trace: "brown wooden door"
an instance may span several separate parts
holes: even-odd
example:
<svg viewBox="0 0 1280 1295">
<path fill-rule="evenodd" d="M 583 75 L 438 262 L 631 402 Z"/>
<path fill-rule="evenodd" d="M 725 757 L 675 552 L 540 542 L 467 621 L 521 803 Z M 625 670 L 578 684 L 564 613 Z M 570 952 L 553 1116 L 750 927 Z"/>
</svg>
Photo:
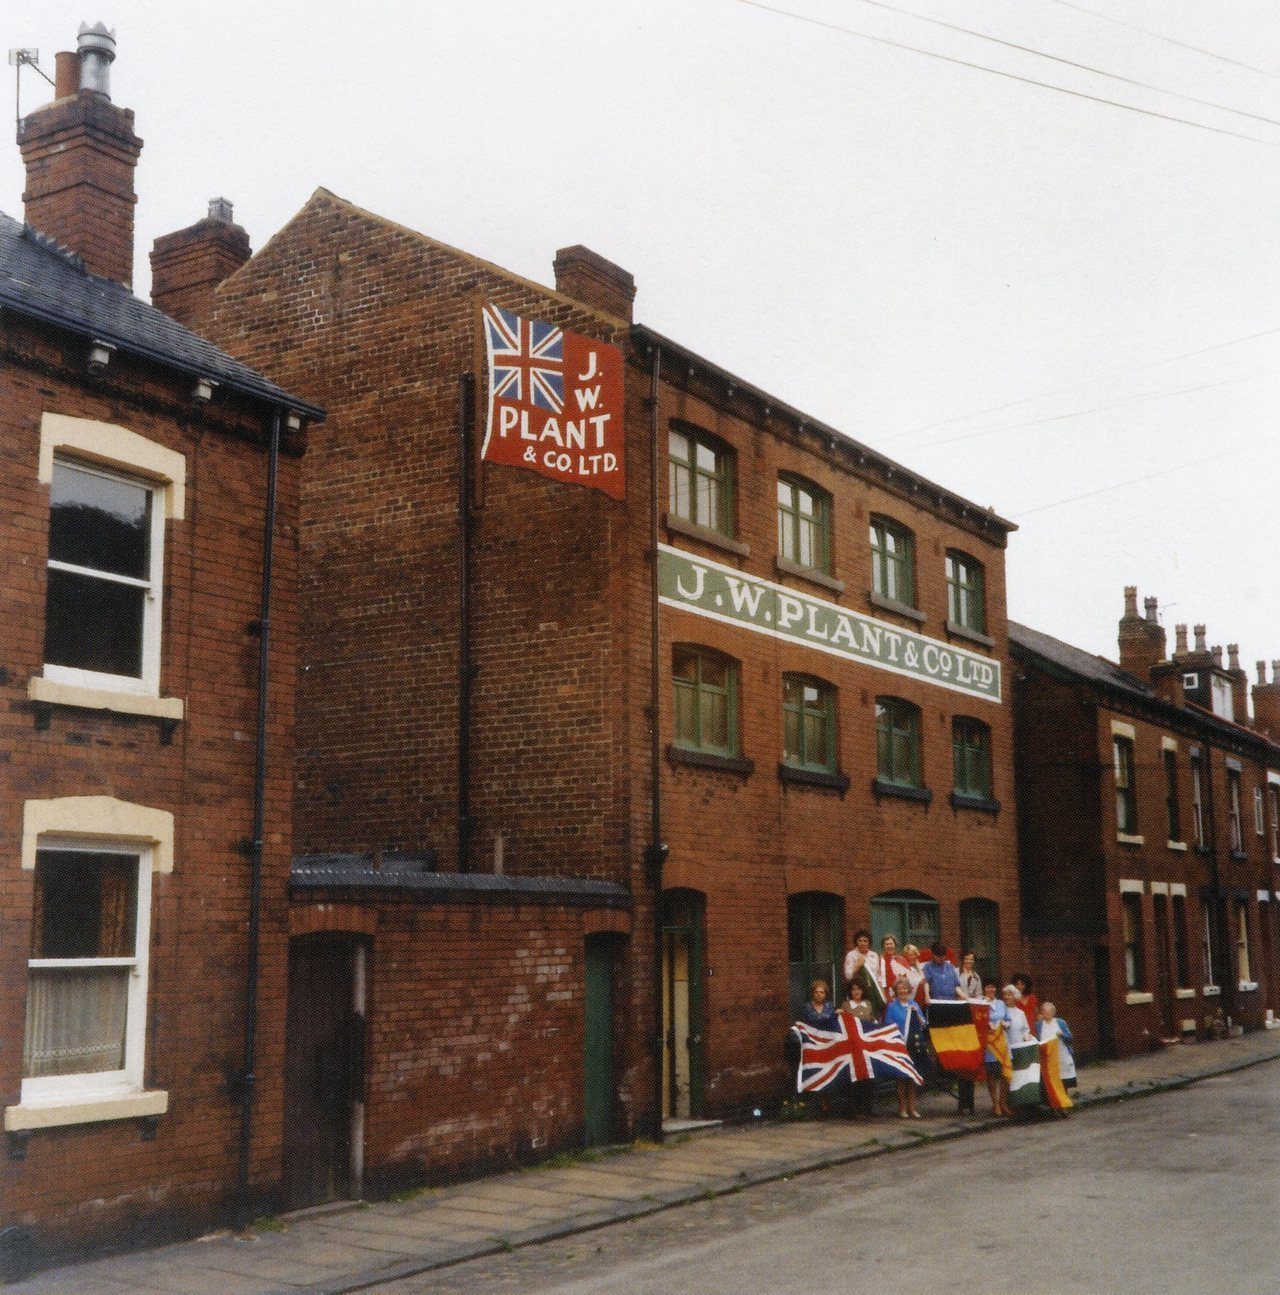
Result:
<svg viewBox="0 0 1280 1295">
<path fill-rule="evenodd" d="M 296 938 L 290 945 L 286 1034 L 283 1172 L 287 1207 L 293 1209 L 349 1198 L 353 1192 L 353 1127 L 363 1088 L 363 1018 L 356 1000 L 356 959 L 359 951 L 354 937 L 328 934 Z"/>
</svg>

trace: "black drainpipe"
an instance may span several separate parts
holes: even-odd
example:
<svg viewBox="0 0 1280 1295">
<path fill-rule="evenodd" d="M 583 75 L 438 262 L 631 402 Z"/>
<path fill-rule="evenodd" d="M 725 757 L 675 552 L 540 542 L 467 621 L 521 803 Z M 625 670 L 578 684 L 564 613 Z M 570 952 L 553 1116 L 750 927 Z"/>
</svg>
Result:
<svg viewBox="0 0 1280 1295">
<path fill-rule="evenodd" d="M 655 342 L 651 352 L 650 414 L 651 418 L 650 481 L 650 689 L 649 708 L 651 751 L 651 809 L 650 840 L 645 852 L 646 875 L 652 896 L 654 920 L 654 1002 L 655 1018 L 651 1044 L 654 1085 L 653 1139 L 660 1142 L 663 1137 L 663 922 L 662 890 L 664 862 L 669 848 L 662 838 L 661 799 L 659 590 L 658 586 L 659 530 L 659 422 L 658 403 L 661 351 Z"/>
<path fill-rule="evenodd" d="M 469 372 L 459 374 L 457 419 L 459 464 L 459 548 L 458 552 L 459 618 L 458 692 L 459 706 L 457 764 L 457 871 L 471 871 L 471 845 L 475 822 L 471 812 L 471 714 L 473 671 L 470 628 L 470 571 L 473 527 L 471 509 L 472 444 L 471 422 L 474 405 L 474 377 Z"/>
<path fill-rule="evenodd" d="M 244 1230 L 250 1222 L 249 1167 L 252 1138 L 252 1117 L 255 1082 L 262 868 L 263 864 L 271 601 L 277 485 L 281 429 L 281 410 L 277 407 L 273 413 L 270 437 L 267 493 L 263 541 L 263 563 L 260 614 L 256 628 L 259 638 L 258 673 L 258 695 L 251 861 L 243 1071 L 240 1077 L 241 1114 L 234 1216 L 236 1230 Z"/>
</svg>

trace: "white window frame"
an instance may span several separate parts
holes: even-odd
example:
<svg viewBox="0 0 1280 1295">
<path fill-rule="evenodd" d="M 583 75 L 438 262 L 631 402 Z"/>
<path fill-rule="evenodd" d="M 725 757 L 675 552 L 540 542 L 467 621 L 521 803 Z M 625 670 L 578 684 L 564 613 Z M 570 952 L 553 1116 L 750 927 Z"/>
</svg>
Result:
<svg viewBox="0 0 1280 1295">
<path fill-rule="evenodd" d="M 149 572 L 143 580 L 70 564 L 48 557 L 48 569 L 68 572 L 144 590 L 141 656 L 140 676 L 114 674 L 44 662 L 43 678 L 75 687 L 159 696 L 164 555 L 164 533 L 165 513 L 162 489 L 154 482 L 58 453 L 54 459 L 53 471 L 61 466 L 142 489 L 150 495 Z"/>
<path fill-rule="evenodd" d="M 1255 786 L 1253 790 L 1254 806 L 1255 834 L 1260 837 L 1264 836 L 1266 827 L 1265 823 L 1264 798 L 1261 786 Z"/>
<path fill-rule="evenodd" d="M 168 1091 L 144 1089 L 148 999 L 152 874 L 174 871 L 174 818 L 171 812 L 102 796 L 84 796 L 25 801 L 20 868 L 33 873 L 39 850 L 49 849 L 126 854 L 138 858 L 134 958 L 121 960 L 132 965 L 126 1024 L 125 1066 L 119 1071 L 22 1079 L 20 1104 L 4 1108 L 4 1129 L 9 1132 L 163 1114 L 168 1108 Z M 45 967 L 84 961 L 76 960 L 39 960 Z"/>
<path fill-rule="evenodd" d="M 1230 849 L 1237 854 L 1244 853 L 1244 838 L 1241 781 L 1241 771 L 1228 767 L 1227 777 L 1229 837 Z"/>
<path fill-rule="evenodd" d="M 1268 770 L 1268 796 L 1270 803 L 1270 848 L 1273 862 L 1280 862 L 1280 777 Z"/>
<path fill-rule="evenodd" d="M 1205 768 L 1199 751 L 1193 751 L 1191 761 L 1193 822 L 1196 846 L 1202 848 L 1207 845 L 1204 796 L 1204 780 Z"/>
<path fill-rule="evenodd" d="M 1256 983 L 1252 980 L 1249 936 L 1248 905 L 1246 900 L 1235 900 L 1235 912 L 1237 929 L 1236 936 L 1237 968 L 1239 979 L 1239 989 L 1256 988 Z"/>
<path fill-rule="evenodd" d="M 54 837 L 41 837 L 37 852 L 51 851 L 117 855 L 134 859 L 137 867 L 134 955 L 121 957 L 28 959 L 28 970 L 52 970 L 61 968 L 118 966 L 131 968 L 126 1006 L 124 1067 L 120 1070 L 54 1076 L 22 1077 L 21 1100 L 25 1106 L 104 1098 L 140 1091 L 143 1087 L 148 989 L 151 901 L 152 851 L 150 845 L 113 840 L 91 841 Z"/>
</svg>

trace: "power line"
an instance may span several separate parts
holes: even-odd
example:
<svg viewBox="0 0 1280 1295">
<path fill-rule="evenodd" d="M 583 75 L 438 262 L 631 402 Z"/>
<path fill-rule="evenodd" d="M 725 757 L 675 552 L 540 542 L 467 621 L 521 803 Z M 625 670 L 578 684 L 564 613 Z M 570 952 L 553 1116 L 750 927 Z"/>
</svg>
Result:
<svg viewBox="0 0 1280 1295">
<path fill-rule="evenodd" d="M 1233 346 L 1280 334 L 1280 327 L 1267 329 L 1244 337 L 1232 339 L 1206 347 L 1134 366 L 1128 366 L 1079 382 L 1045 392 L 903 430 L 880 438 L 879 444 L 895 441 L 904 437 L 946 426 L 990 413 L 995 413 L 1076 390 L 1080 386 L 1104 381 L 1183 360 L 1194 358 Z"/>
<path fill-rule="evenodd" d="M 1188 394 L 1274 375 L 1277 370 L 1264 370 L 1250 374 L 1192 386 L 1161 391 L 1138 393 L 1125 397 L 1111 403 L 1037 419 L 1002 424 L 992 427 L 975 429 L 950 437 L 922 443 L 911 448 L 917 449 L 934 448 L 998 432 L 1042 425 L 1059 421 L 1065 421 L 1095 413 L 1104 412 L 1146 399 L 1161 399 L 1184 394 Z"/>
<path fill-rule="evenodd" d="M 1105 486 L 1088 492 L 1053 501 L 1010 514 L 1011 519 L 1020 519 L 1039 512 L 1091 498 L 1142 483 L 1224 458 L 1242 451 L 1262 445 L 1264 441 L 1256 441 L 1233 447 L 1218 453 Z"/>
<path fill-rule="evenodd" d="M 1204 56 L 1276 79 L 1280 79 L 1275 72 L 1190 44 L 1098 11 L 1073 3 L 1069 0 L 1051 0 L 1055 3 L 1112 24 L 1142 33 L 1155 39 Z"/>
<path fill-rule="evenodd" d="M 861 0 L 866 4 L 910 17 L 922 22 L 967 35 L 1089 73 L 1113 79 L 1123 83 L 1217 110 L 1238 115 L 1268 124 L 1280 126 L 1280 119 L 1270 117 L 1227 106 L 1215 101 L 1200 98 L 1059 56 L 1028 46 L 915 12 L 890 3 L 885 0 Z"/>
<path fill-rule="evenodd" d="M 984 72 L 1020 83 L 1060 93 L 1074 98 L 1114 107 L 1132 113 L 1192 127 L 1204 131 L 1260 144 L 1271 148 L 1280 147 L 1280 143 L 1228 129 L 1091 94 L 995 68 L 987 65 L 924 49 L 885 37 L 875 35 L 776 7 L 759 0 L 734 0 L 740 4 L 828 30 L 911 52 L 946 63 Z"/>
</svg>

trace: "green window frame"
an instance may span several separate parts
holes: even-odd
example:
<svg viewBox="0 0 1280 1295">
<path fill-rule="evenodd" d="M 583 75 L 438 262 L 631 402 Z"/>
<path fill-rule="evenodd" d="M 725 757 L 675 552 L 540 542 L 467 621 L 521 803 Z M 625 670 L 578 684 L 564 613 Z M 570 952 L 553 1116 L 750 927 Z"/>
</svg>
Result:
<svg viewBox="0 0 1280 1295">
<path fill-rule="evenodd" d="M 783 679 L 784 763 L 793 767 L 835 773 L 837 768 L 836 739 L 836 690 L 832 685 L 812 677 L 788 674 Z"/>
<path fill-rule="evenodd" d="M 985 723 L 968 717 L 954 717 L 952 721 L 953 756 L 953 790 L 961 795 L 990 799 L 992 794 L 992 771 L 990 729 Z"/>
<path fill-rule="evenodd" d="M 898 697 L 876 697 L 877 767 L 879 779 L 886 783 L 917 788 L 922 787 L 921 735 L 920 710 L 915 706 Z"/>
<path fill-rule="evenodd" d="M 731 537 L 734 529 L 733 451 L 709 434 L 687 426 L 669 428 L 669 514 L 693 524 Z"/>
<path fill-rule="evenodd" d="M 810 998 L 812 983 L 816 978 L 827 982 L 832 1001 L 838 1004 L 842 998 L 843 902 L 839 896 L 822 892 L 804 892 L 789 896 L 787 902 L 789 994 L 792 1017 L 797 1017 Z"/>
<path fill-rule="evenodd" d="M 777 485 L 778 519 L 778 552 L 780 557 L 795 564 L 827 574 L 831 568 L 831 504 L 830 495 L 802 479 L 779 475 Z"/>
<path fill-rule="evenodd" d="M 680 645 L 673 650 L 674 722 L 674 744 L 679 748 L 728 756 L 740 755 L 738 724 L 738 664 L 731 659 L 712 650 Z"/>
<path fill-rule="evenodd" d="M 1137 832 L 1137 796 L 1135 776 L 1135 762 L 1134 743 L 1130 738 L 1116 736 L 1113 740 L 1114 763 L 1116 792 L 1116 818 L 1118 833 L 1134 836 Z"/>
<path fill-rule="evenodd" d="M 955 626 L 978 633 L 986 633 L 985 593 L 985 572 L 982 564 L 970 556 L 958 551 L 948 550 L 946 556 L 946 575 L 948 590 L 948 617 Z"/>
<path fill-rule="evenodd" d="M 869 528 L 872 565 L 872 591 L 879 596 L 913 608 L 916 604 L 915 577 L 915 547 L 914 534 L 907 528 L 884 517 L 872 517 Z"/>
<path fill-rule="evenodd" d="M 900 952 L 904 944 L 911 943 L 924 952 L 941 934 L 939 905 L 932 897 L 916 891 L 890 891 L 873 897 L 870 902 L 870 922 L 874 948 L 878 951 L 885 935 L 894 935 Z"/>
</svg>

